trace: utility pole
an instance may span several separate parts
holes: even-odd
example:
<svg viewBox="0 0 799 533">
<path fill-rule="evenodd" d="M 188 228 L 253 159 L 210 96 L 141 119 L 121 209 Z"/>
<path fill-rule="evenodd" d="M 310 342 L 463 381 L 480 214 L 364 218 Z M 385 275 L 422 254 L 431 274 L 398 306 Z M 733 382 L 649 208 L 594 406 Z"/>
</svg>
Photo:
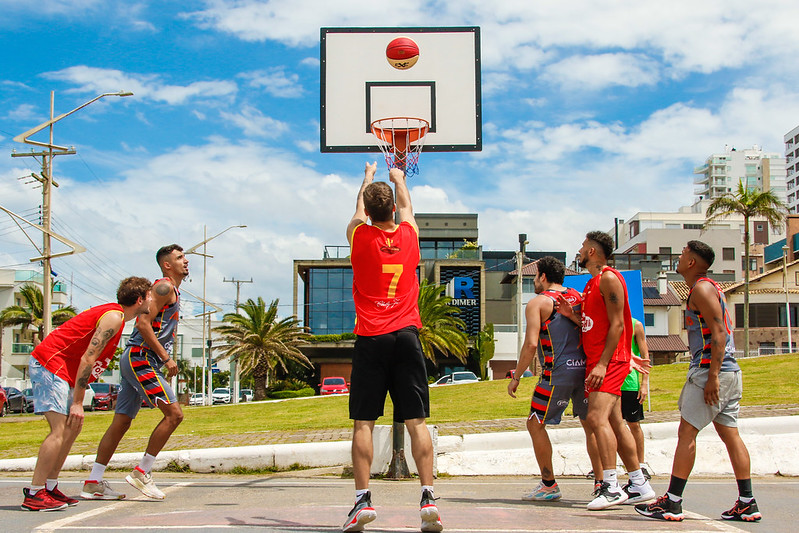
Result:
<svg viewBox="0 0 799 533">
<path fill-rule="evenodd" d="M 235 358 L 230 361 L 230 371 L 231 387 L 232 403 L 238 403 L 239 397 L 239 377 L 238 375 L 239 369 Z M 235 283 L 236 285 L 235 313 L 239 314 L 240 292 L 241 283 L 253 283 L 253 279 L 247 280 L 236 280 L 235 278 L 230 280 L 223 278 L 223 282 Z"/>
<path fill-rule="evenodd" d="M 522 300 L 523 292 L 523 265 L 525 254 L 525 248 L 528 243 L 526 234 L 519 234 L 519 251 L 516 255 L 517 279 L 517 292 L 516 296 L 517 304 L 517 354 L 520 353 L 524 338 L 523 325 L 523 304 Z"/>
</svg>

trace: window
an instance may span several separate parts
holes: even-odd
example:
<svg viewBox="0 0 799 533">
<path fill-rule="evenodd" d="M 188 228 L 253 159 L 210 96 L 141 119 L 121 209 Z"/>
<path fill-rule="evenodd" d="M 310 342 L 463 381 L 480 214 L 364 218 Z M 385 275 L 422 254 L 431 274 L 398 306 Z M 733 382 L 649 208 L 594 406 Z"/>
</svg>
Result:
<svg viewBox="0 0 799 533">
<path fill-rule="evenodd" d="M 659 254 L 670 255 L 671 255 L 672 249 L 671 247 L 659 247 Z"/>
<path fill-rule="evenodd" d="M 735 248 L 723 248 L 722 251 L 722 259 L 725 260 L 735 260 Z"/>
<path fill-rule="evenodd" d="M 655 323 L 655 317 L 654 313 L 645 313 L 644 316 L 644 325 L 647 327 L 654 327 Z"/>
<path fill-rule="evenodd" d="M 683 225 L 683 229 L 689 229 L 700 230 L 703 228 L 703 224 L 687 223 Z"/>
</svg>

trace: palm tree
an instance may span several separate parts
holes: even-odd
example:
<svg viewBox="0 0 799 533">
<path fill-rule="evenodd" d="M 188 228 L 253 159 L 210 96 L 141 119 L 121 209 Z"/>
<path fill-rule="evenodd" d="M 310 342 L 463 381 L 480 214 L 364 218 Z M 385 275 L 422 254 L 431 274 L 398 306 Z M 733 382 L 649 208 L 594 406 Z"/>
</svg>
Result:
<svg viewBox="0 0 799 533">
<path fill-rule="evenodd" d="M 451 298 L 443 295 L 445 285 L 431 285 L 424 279 L 420 285 L 419 298 L 419 307 L 422 325 L 419 335 L 420 341 L 424 355 L 434 363 L 436 350 L 445 355 L 452 355 L 459 359 L 462 363 L 466 362 L 468 354 L 468 338 L 465 331 L 466 327 L 464 321 L 456 316 L 460 311 L 457 307 L 450 305 Z"/>
<path fill-rule="evenodd" d="M 8 307 L 0 311 L 0 328 L 11 326 L 22 326 L 22 331 L 26 332 L 30 327 L 36 330 L 34 345 L 42 341 L 44 336 L 43 309 L 43 295 L 38 286 L 27 282 L 20 289 L 20 294 L 24 300 L 24 305 L 16 305 Z M 52 326 L 59 326 L 78 314 L 73 306 L 66 306 L 52 311 Z"/>
<path fill-rule="evenodd" d="M 250 299 L 239 307 L 245 314 L 229 313 L 223 317 L 224 325 L 214 328 L 226 342 L 227 346 L 220 347 L 224 352 L 223 357 L 237 358 L 243 375 L 252 373 L 255 381 L 254 392 L 254 399 L 258 400 L 266 398 L 267 378 L 278 368 L 287 371 L 287 361 L 294 361 L 306 366 L 311 366 L 310 360 L 298 349 L 300 345 L 305 344 L 310 336 L 300 325 L 300 321 L 294 316 L 278 320 L 277 316 L 279 299 L 273 300 L 267 308 L 263 299 L 259 296 L 257 301 Z"/>
<path fill-rule="evenodd" d="M 761 217 L 766 219 L 772 227 L 778 227 L 783 223 L 787 209 L 786 205 L 771 191 L 761 191 L 744 186 L 743 181 L 739 180 L 737 191 L 731 194 L 726 194 L 713 200 L 706 211 L 706 218 L 703 231 L 707 229 L 711 223 L 719 219 L 738 214 L 743 216 L 745 225 L 744 240 L 744 254 L 745 258 L 744 279 L 745 286 L 744 297 L 744 356 L 748 355 L 749 349 L 749 292 L 750 262 L 749 258 L 750 248 L 750 219 L 754 217 Z"/>
</svg>

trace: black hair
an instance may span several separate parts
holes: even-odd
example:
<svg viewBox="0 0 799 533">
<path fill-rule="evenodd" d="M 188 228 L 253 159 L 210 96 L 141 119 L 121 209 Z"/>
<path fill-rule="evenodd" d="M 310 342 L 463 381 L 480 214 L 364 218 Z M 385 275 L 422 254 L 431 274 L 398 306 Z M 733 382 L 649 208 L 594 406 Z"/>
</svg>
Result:
<svg viewBox="0 0 799 533">
<path fill-rule="evenodd" d="M 565 265 L 559 260 L 552 256 L 546 256 L 539 259 L 536 264 L 539 273 L 545 274 L 547 279 L 550 283 L 562 284 L 565 276 Z"/>
<path fill-rule="evenodd" d="M 587 239 L 594 242 L 599 245 L 602 250 L 605 259 L 609 259 L 613 253 L 614 247 L 614 242 L 612 238 L 608 233 L 601 231 L 592 231 L 586 234 Z"/>
<path fill-rule="evenodd" d="M 692 240 L 687 242 L 687 247 L 695 254 L 701 258 L 707 264 L 708 268 L 712 265 L 715 259 L 715 253 L 711 247 L 702 241 Z"/>
<path fill-rule="evenodd" d="M 173 244 L 164 246 L 159 249 L 156 254 L 157 263 L 160 267 L 163 259 L 174 251 L 176 250 L 183 251 L 183 248 L 177 244 Z"/>
</svg>

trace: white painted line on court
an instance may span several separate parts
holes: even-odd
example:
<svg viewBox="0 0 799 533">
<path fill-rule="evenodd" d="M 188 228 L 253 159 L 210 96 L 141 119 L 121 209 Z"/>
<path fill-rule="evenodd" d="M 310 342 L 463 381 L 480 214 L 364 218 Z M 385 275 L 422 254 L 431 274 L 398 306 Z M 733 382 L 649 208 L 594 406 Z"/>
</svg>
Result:
<svg viewBox="0 0 799 533">
<path fill-rule="evenodd" d="M 684 515 L 688 518 L 698 520 L 703 522 L 709 526 L 714 528 L 719 531 L 736 533 L 745 531 L 736 527 L 735 527 L 729 522 L 725 521 L 722 519 L 716 519 L 699 514 L 694 512 L 684 511 Z"/>
<path fill-rule="evenodd" d="M 222 524 L 214 525 L 208 524 L 206 525 L 195 525 L 187 526 L 183 525 L 117 526 L 93 526 L 91 531 L 102 531 L 127 530 L 134 531 L 157 530 L 184 530 L 188 531 L 210 529 L 244 529 L 273 530 L 310 531 L 319 532 L 319 526 L 301 526 L 295 525 L 285 526 L 262 524 Z M 450 533 L 510 533 L 514 532 L 525 533 L 530 532 L 531 528 L 519 529 L 458 528 L 445 530 Z M 393 533 L 400 531 L 419 531 L 419 527 L 383 528 L 370 526 L 368 532 Z M 564 531 L 582 531 L 574 529 L 565 530 L 561 528 L 557 529 L 540 529 L 536 528 L 534 533 L 564 533 Z M 618 533 L 620 529 L 598 529 L 592 528 L 590 533 Z M 673 528 L 666 529 L 648 529 L 645 533 L 675 533 Z M 708 529 L 680 529 L 680 533 L 708 533 Z M 75 526 L 66 526 L 59 530 L 85 530 L 85 527 Z M 330 529 L 338 529 L 338 526 L 325 526 L 325 530 Z M 738 529 L 731 530 L 737 532 L 743 531 Z"/>
<path fill-rule="evenodd" d="M 62 529 L 71 529 L 70 524 L 115 510 L 130 502 L 143 501 L 138 499 L 124 499 L 109 505 L 104 505 L 100 507 L 81 513 L 45 524 L 35 528 L 31 531 L 39 533 L 50 533 Z M 191 485 L 191 482 L 177 483 L 169 487 L 165 487 L 162 492 L 168 494 L 186 486 Z M 75 529 L 86 529 L 84 525 Z M 147 499 L 146 501 L 159 501 L 157 500 Z M 126 529 L 124 528 L 108 528 L 111 529 Z"/>
</svg>

